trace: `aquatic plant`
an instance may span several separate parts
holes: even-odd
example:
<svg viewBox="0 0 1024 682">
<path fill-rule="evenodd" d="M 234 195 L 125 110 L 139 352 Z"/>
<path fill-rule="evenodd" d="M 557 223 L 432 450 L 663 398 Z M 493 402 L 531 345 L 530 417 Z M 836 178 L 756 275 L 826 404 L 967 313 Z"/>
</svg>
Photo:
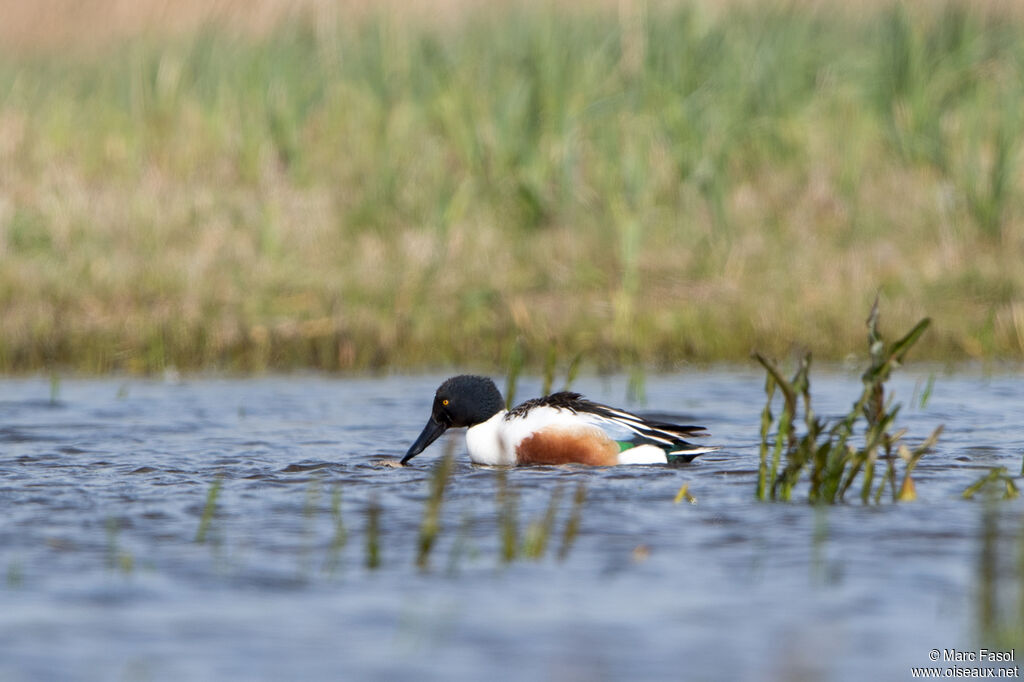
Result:
<svg viewBox="0 0 1024 682">
<path fill-rule="evenodd" d="M 541 391 L 541 395 L 547 395 L 551 393 L 553 388 L 558 356 L 557 349 L 554 345 L 549 346 L 545 359 L 543 370 L 543 381 Z"/>
<path fill-rule="evenodd" d="M 24 583 L 24 572 L 21 563 L 15 560 L 10 562 L 7 567 L 6 576 L 6 584 L 8 588 L 18 588 Z"/>
<path fill-rule="evenodd" d="M 553 529 L 561 499 L 562 491 L 560 486 L 555 486 L 551 493 L 550 499 L 543 515 L 538 519 L 534 519 L 528 524 L 523 541 L 522 553 L 524 557 L 533 560 L 539 560 L 544 556 L 548 545 L 548 541 Z"/>
<path fill-rule="evenodd" d="M 521 338 L 516 338 L 508 350 L 508 356 L 505 363 L 507 370 L 506 379 L 505 394 L 506 409 L 511 409 L 515 404 L 518 382 L 525 360 Z"/>
<path fill-rule="evenodd" d="M 684 482 L 680 487 L 676 495 L 673 500 L 673 504 L 679 504 L 684 501 L 688 502 L 690 504 L 696 504 L 697 500 L 689 491 L 689 484 Z"/>
<path fill-rule="evenodd" d="M 309 481 L 303 506 L 303 519 L 301 536 L 301 548 L 299 552 L 300 564 L 300 575 L 305 576 L 309 575 L 311 566 L 311 554 L 315 540 L 315 529 L 316 521 L 315 517 L 319 509 L 321 492 L 323 487 L 323 475 L 314 471 Z"/>
<path fill-rule="evenodd" d="M 123 574 L 130 574 L 134 567 L 134 559 L 131 553 L 122 549 L 118 541 L 118 535 L 120 528 L 120 523 L 115 517 L 109 517 L 106 524 L 107 536 L 107 565 L 109 569 L 119 568 Z"/>
<path fill-rule="evenodd" d="M 586 486 L 581 481 L 577 486 L 573 497 L 572 508 L 564 529 L 561 546 L 558 555 L 559 560 L 563 560 L 567 557 L 578 534 L 582 518 L 582 511 L 586 498 Z"/>
<path fill-rule="evenodd" d="M 1009 475 L 1006 467 L 992 467 L 988 473 L 969 485 L 965 489 L 962 494 L 963 499 L 973 499 L 980 491 L 985 490 L 1002 489 L 1002 499 L 1012 499 L 1019 496 L 1019 489 L 1013 477 Z"/>
<path fill-rule="evenodd" d="M 497 486 L 496 499 L 498 511 L 498 531 L 500 539 L 500 557 L 503 563 L 508 563 L 520 558 L 539 560 L 545 556 L 555 526 L 562 497 L 561 486 L 554 486 L 543 514 L 529 522 L 521 540 L 519 530 L 518 491 L 509 483 L 507 473 L 503 470 L 498 472 L 496 479 Z M 586 486 L 582 482 L 577 485 L 563 531 L 561 544 L 557 555 L 559 560 L 565 560 L 578 533 L 582 517 L 582 509 L 586 496 Z"/>
<path fill-rule="evenodd" d="M 442 458 L 434 465 L 430 479 L 430 491 L 425 506 L 419 532 L 418 547 L 416 559 L 416 564 L 421 570 L 427 568 L 429 555 L 440 529 L 440 515 L 445 488 L 451 476 L 455 461 L 453 449 L 450 445 Z M 455 442 L 449 439 L 449 443 Z"/>
<path fill-rule="evenodd" d="M 502 468 L 495 473 L 495 530 L 498 540 L 498 563 L 505 564 L 521 559 L 537 561 L 544 558 L 554 533 L 562 498 L 562 486 L 555 486 L 542 514 L 528 521 L 524 532 L 520 533 L 521 523 L 518 491 L 509 481 L 508 471 Z M 429 568 L 429 556 L 440 534 L 442 509 L 445 497 L 444 493 L 454 471 L 454 452 L 450 449 L 434 466 L 429 481 L 429 492 L 424 504 L 424 509 L 418 537 L 415 564 L 421 571 Z M 578 533 L 585 496 L 585 486 L 581 483 L 577 487 L 567 519 L 558 556 L 560 560 L 567 556 Z M 450 553 L 448 571 L 453 574 L 465 553 L 470 529 L 474 523 L 473 515 L 465 514 L 459 526 Z"/>
<path fill-rule="evenodd" d="M 980 528 L 977 534 L 978 542 L 978 555 L 975 573 L 975 585 L 973 599 L 979 639 L 983 644 L 1008 649 L 1019 645 L 1024 637 L 1024 526 L 1017 515 L 1012 516 L 1016 521 L 1016 534 L 1011 523 L 1010 534 L 1000 529 L 1001 522 L 997 504 L 989 497 L 980 510 Z"/>
<path fill-rule="evenodd" d="M 342 510 L 342 492 L 340 486 L 336 486 L 332 492 L 331 501 L 331 512 L 334 528 L 333 536 L 329 546 L 328 554 L 325 564 L 325 569 L 330 575 L 335 572 L 340 562 L 341 552 L 348 541 L 348 532 L 344 520 Z"/>
<path fill-rule="evenodd" d="M 886 396 L 885 385 L 893 369 L 899 367 L 907 353 L 929 326 L 930 318 L 922 319 L 905 335 L 895 342 L 887 343 L 878 330 L 878 302 L 877 298 L 867 319 L 869 364 L 862 376 L 863 391 L 845 416 L 830 424 L 815 414 L 811 403 L 810 373 L 811 357 L 809 353 L 803 356 L 792 379 L 787 380 L 775 363 L 758 352 L 753 355 L 767 372 L 766 387 L 767 400 L 761 416 L 759 466 L 756 493 L 758 499 L 790 501 L 794 489 L 806 474 L 809 501 L 813 503 L 835 503 L 843 500 L 846 493 L 859 480 L 861 501 L 878 503 L 888 485 L 893 501 L 909 501 L 917 498 L 912 473 L 919 459 L 934 445 L 942 431 L 942 425 L 913 449 L 900 442 L 905 430 L 893 431 L 900 406 Z M 777 419 L 772 408 L 776 390 L 781 394 L 781 410 Z M 884 474 L 875 486 L 876 468 L 880 459 L 886 463 Z M 801 402 L 803 407 L 803 433 L 797 425 Z M 902 478 L 897 475 L 897 460 L 903 462 Z M 858 428 L 863 422 L 863 433 L 854 445 Z"/>
<path fill-rule="evenodd" d="M 500 556 L 503 562 L 511 562 L 517 557 L 519 548 L 518 539 L 518 495 L 515 489 L 509 485 L 507 472 L 502 468 L 497 474 L 496 478 L 497 486 L 496 499 L 498 514 L 498 526 L 501 543 Z"/>
<path fill-rule="evenodd" d="M 372 570 L 379 568 L 381 563 L 380 552 L 380 523 L 381 507 L 375 494 L 371 494 L 365 510 L 366 519 L 365 542 L 365 565 L 367 569 Z"/>
<path fill-rule="evenodd" d="M 215 514 L 217 502 L 222 486 L 222 477 L 218 475 L 211 484 L 208 490 L 195 538 L 195 542 L 202 544 L 205 543 L 211 524 Z"/>
<path fill-rule="evenodd" d="M 53 370 L 50 375 L 50 394 L 49 401 L 51 405 L 56 405 L 59 403 L 60 395 L 60 376 Z"/>
</svg>

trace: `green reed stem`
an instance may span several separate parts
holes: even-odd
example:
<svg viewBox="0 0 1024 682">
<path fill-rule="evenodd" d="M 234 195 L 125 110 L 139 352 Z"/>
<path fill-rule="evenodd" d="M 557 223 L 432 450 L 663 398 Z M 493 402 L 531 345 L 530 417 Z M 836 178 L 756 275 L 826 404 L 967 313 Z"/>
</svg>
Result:
<svg viewBox="0 0 1024 682">
<path fill-rule="evenodd" d="M 558 555 L 559 560 L 562 561 L 566 559 L 579 532 L 582 519 L 582 512 L 586 497 L 586 488 L 584 483 L 580 481 L 577 485 L 573 498 L 572 507 L 564 531 L 561 545 Z"/>
<path fill-rule="evenodd" d="M 329 548 L 326 569 L 329 574 L 334 574 L 340 562 L 341 551 L 347 543 L 348 537 L 347 529 L 344 522 L 342 508 L 342 491 L 340 486 L 336 486 L 332 492 L 331 501 L 331 515 L 334 525 L 334 533 Z"/>
<path fill-rule="evenodd" d="M 766 400 L 761 416 L 758 481 L 757 486 L 757 499 L 762 500 L 766 499 L 769 479 L 768 454 L 769 431 L 774 420 L 771 409 L 772 400 L 776 390 L 776 384 L 770 372 L 766 376 L 765 386 Z"/>
<path fill-rule="evenodd" d="M 543 381 L 541 395 L 547 395 L 552 392 L 557 364 L 557 350 L 555 345 L 550 345 L 546 354 L 543 372 Z"/>
<path fill-rule="evenodd" d="M 901 456 L 905 463 L 903 485 L 897 487 L 896 450 L 904 431 L 890 432 L 901 407 L 886 398 L 884 385 L 894 368 L 899 366 L 909 349 L 921 336 L 930 324 L 927 318 L 920 321 L 903 337 L 891 344 L 885 342 L 878 330 L 878 303 L 876 299 L 867 321 L 870 362 L 862 377 L 863 390 L 847 415 L 828 428 L 813 412 L 810 389 L 810 354 L 804 355 L 792 380 L 788 381 L 774 363 L 757 352 L 753 355 L 766 371 L 766 404 L 762 412 L 760 432 L 759 468 L 756 495 L 758 499 L 789 500 L 805 469 L 809 468 L 809 501 L 831 503 L 841 500 L 854 481 L 859 479 L 861 503 L 879 503 L 887 485 L 894 501 L 908 501 L 915 498 L 910 472 L 922 454 L 933 445 L 941 432 L 941 426 L 918 448 Z M 771 407 L 776 387 L 783 394 L 783 406 L 778 419 L 776 438 L 769 457 L 769 435 L 775 422 Z M 866 424 L 863 448 L 855 448 L 848 443 L 860 419 Z M 800 436 L 794 426 L 801 398 L 804 412 L 804 433 Z M 885 457 L 886 469 L 876 484 L 876 469 L 879 457 Z M 784 451 L 785 467 L 781 469 Z"/>
<path fill-rule="evenodd" d="M 61 382 L 60 378 L 56 371 L 52 371 L 50 375 L 49 384 L 50 388 L 49 401 L 51 405 L 56 405 L 59 401 Z"/>
<path fill-rule="evenodd" d="M 555 521 L 562 494 L 561 486 L 556 486 L 553 490 L 547 507 L 542 517 L 538 520 L 531 522 L 528 527 L 525 536 L 523 553 L 525 557 L 534 560 L 539 560 L 544 556 Z"/>
<path fill-rule="evenodd" d="M 518 555 L 518 497 L 516 492 L 508 481 L 508 476 L 506 470 L 500 470 L 497 475 L 498 486 L 496 499 L 498 508 L 499 528 L 501 540 L 501 560 L 506 563 L 513 561 Z"/>
<path fill-rule="evenodd" d="M 127 574 L 132 572 L 134 565 L 134 561 L 131 554 L 121 550 L 118 541 L 118 533 L 120 529 L 117 519 L 111 517 L 107 519 L 107 560 L 108 568 L 112 569 L 117 568 L 123 573 Z"/>
<path fill-rule="evenodd" d="M 420 525 L 416 565 L 421 570 L 426 570 L 428 566 L 429 556 L 440 529 L 440 516 L 445 490 L 454 468 L 454 452 L 450 448 L 433 468 L 430 481 L 430 492 L 426 502 L 422 520 Z"/>
<path fill-rule="evenodd" d="M 515 399 L 517 388 L 518 380 L 525 362 L 525 357 L 521 340 L 517 338 L 510 348 L 507 364 L 507 371 L 505 393 L 506 409 L 511 409 L 515 404 Z"/>
<path fill-rule="evenodd" d="M 201 544 L 205 542 L 216 511 L 216 505 L 222 486 L 222 478 L 219 474 L 211 484 L 208 490 L 204 506 L 194 541 Z"/>
<path fill-rule="evenodd" d="M 581 353 L 576 353 L 570 362 L 567 372 L 566 380 L 562 390 L 568 391 L 577 378 L 582 360 L 583 354 Z"/>
<path fill-rule="evenodd" d="M 367 569 L 374 570 L 380 567 L 380 520 L 381 508 L 378 502 L 376 494 L 371 494 L 366 509 L 366 549 L 365 564 Z"/>
</svg>

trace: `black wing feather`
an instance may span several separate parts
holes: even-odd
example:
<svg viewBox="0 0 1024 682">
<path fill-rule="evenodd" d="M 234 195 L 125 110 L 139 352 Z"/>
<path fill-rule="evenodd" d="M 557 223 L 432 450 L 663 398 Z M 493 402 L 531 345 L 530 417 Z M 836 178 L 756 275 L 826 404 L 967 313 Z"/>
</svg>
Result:
<svg viewBox="0 0 1024 682">
<path fill-rule="evenodd" d="M 563 409 L 567 409 L 574 412 L 585 411 L 580 405 L 590 402 L 582 398 L 581 394 L 573 392 L 564 391 L 550 394 L 543 397 L 527 400 L 510 410 L 506 415 L 506 419 L 526 416 L 527 412 L 536 407 L 546 406 Z"/>
<path fill-rule="evenodd" d="M 703 426 L 689 425 L 679 425 L 666 422 L 650 420 L 630 412 L 587 400 L 579 393 L 564 391 L 525 401 L 508 412 L 506 419 L 524 417 L 531 408 L 544 406 L 591 414 L 616 423 L 632 431 L 636 436 L 633 441 L 653 444 L 664 448 L 671 453 L 684 453 L 688 450 L 698 449 L 702 451 L 706 448 L 689 443 L 684 437 L 702 437 L 708 435 Z"/>
</svg>

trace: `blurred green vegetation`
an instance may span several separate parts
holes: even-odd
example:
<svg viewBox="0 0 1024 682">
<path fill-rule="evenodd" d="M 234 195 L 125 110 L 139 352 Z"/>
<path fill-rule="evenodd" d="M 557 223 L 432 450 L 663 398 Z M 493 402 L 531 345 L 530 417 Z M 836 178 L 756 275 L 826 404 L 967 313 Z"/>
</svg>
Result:
<svg viewBox="0 0 1024 682">
<path fill-rule="evenodd" d="M 880 291 L 895 326 L 928 314 L 936 324 L 920 355 L 941 359 L 1020 357 L 1024 351 L 1024 246 L 1021 131 L 1024 120 L 1024 14 L 976 9 L 967 0 L 920 7 L 878 4 L 856 11 L 826 5 L 695 7 L 544 8 L 497 4 L 444 21 L 404 20 L 386 12 L 331 24 L 292 18 L 266 34 L 248 35 L 213 25 L 181 35 L 127 38 L 95 50 L 0 48 L 0 372 L 62 367 L 86 371 L 186 369 L 501 367 L 514 352 L 532 367 L 577 354 L 602 367 L 745 359 L 753 347 L 778 356 L 799 340 L 820 358 L 839 358 L 862 343 L 862 312 Z"/>
</svg>

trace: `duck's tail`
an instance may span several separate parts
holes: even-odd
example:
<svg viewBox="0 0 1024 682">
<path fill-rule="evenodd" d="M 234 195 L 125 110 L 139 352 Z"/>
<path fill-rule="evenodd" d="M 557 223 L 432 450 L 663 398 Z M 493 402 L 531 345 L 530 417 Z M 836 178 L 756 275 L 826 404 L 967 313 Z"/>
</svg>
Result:
<svg viewBox="0 0 1024 682">
<path fill-rule="evenodd" d="M 686 443 L 686 447 L 678 447 L 666 452 L 667 462 L 671 464 L 678 463 L 686 463 L 691 461 L 699 455 L 718 450 L 720 447 L 704 446 L 699 446 Z"/>
<path fill-rule="evenodd" d="M 678 440 L 670 446 L 666 446 L 660 443 L 653 443 L 645 439 L 638 437 L 632 440 L 617 441 L 620 451 L 618 459 L 620 464 L 635 464 L 666 463 L 673 464 L 690 462 L 699 455 L 720 449 L 718 447 L 700 446 Z"/>
</svg>

